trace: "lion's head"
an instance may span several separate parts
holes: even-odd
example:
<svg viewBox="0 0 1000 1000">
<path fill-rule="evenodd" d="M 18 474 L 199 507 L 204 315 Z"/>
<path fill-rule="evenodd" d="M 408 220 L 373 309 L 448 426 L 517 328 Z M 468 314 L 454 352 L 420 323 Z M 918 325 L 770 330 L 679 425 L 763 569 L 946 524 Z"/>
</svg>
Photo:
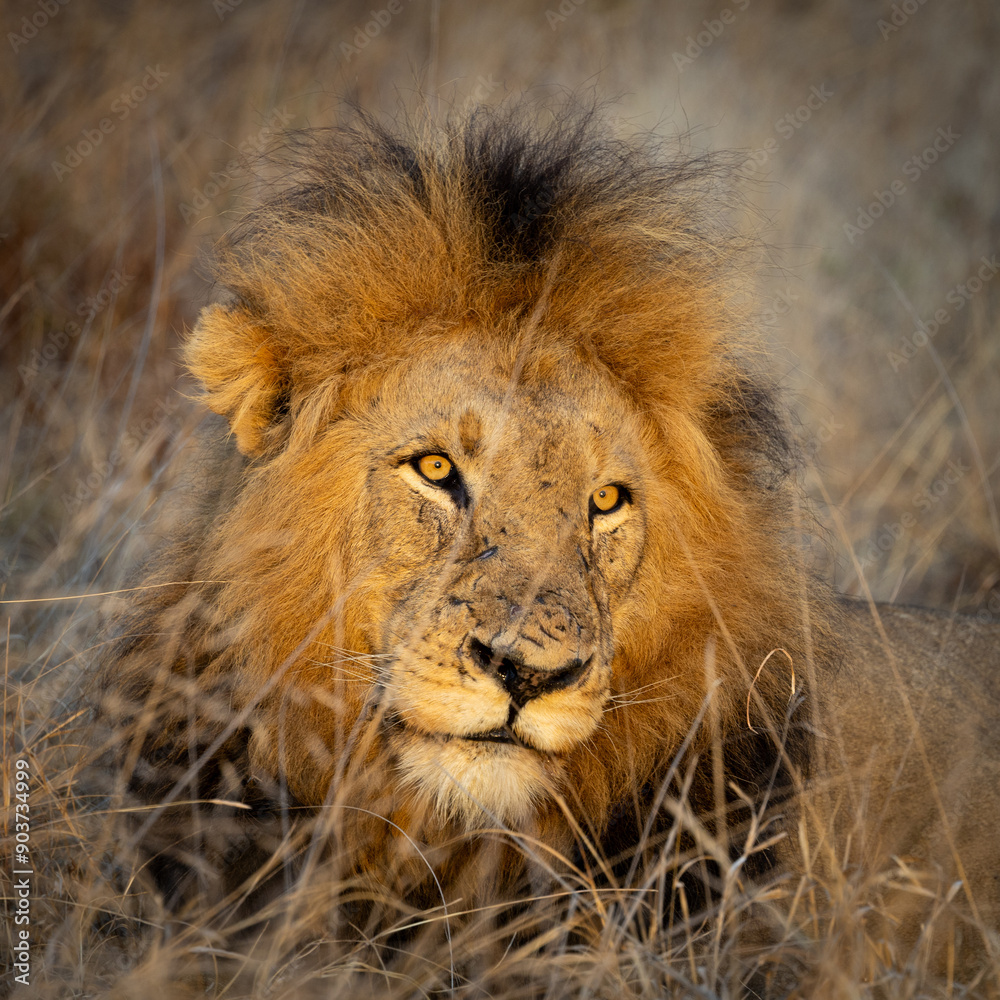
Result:
<svg viewBox="0 0 1000 1000">
<path fill-rule="evenodd" d="M 200 515 L 167 560 L 166 578 L 197 581 L 137 611 L 144 640 L 116 648 L 105 685 L 160 693 L 174 726 L 155 729 L 180 745 L 192 717 L 222 738 L 243 731 L 250 774 L 282 779 L 296 800 L 315 807 L 336 800 L 350 775 L 366 775 L 367 804 L 403 826 L 419 814 L 467 831 L 500 825 L 557 835 L 570 815 L 599 834 L 615 809 L 657 778 L 684 745 L 693 752 L 784 709 L 789 676 L 773 668 L 751 678 L 771 649 L 802 650 L 802 582 L 779 537 L 786 504 L 781 482 L 788 455 L 768 392 L 737 347 L 735 242 L 703 210 L 717 171 L 711 161 L 666 159 L 649 143 L 613 141 L 586 120 L 539 129 L 502 114 L 483 115 L 431 137 L 399 138 L 374 125 L 289 138 L 296 182 L 249 215 L 218 248 L 218 278 L 228 297 L 205 310 L 187 345 L 187 360 L 209 407 L 227 420 L 244 466 L 223 477 L 212 512 Z"/>
</svg>

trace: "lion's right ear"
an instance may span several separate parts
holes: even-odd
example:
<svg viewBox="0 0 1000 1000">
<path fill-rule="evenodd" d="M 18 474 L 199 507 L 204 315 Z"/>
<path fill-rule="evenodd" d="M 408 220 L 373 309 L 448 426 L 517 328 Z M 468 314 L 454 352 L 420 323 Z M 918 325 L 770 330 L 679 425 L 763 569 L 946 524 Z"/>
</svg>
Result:
<svg viewBox="0 0 1000 1000">
<path fill-rule="evenodd" d="M 217 305 L 205 307 L 186 343 L 185 358 L 188 368 L 205 388 L 204 400 L 213 411 L 227 418 L 240 450 L 247 456 L 256 457 L 275 450 L 287 436 L 289 383 L 282 364 L 282 351 L 272 333 L 242 307 Z"/>
</svg>

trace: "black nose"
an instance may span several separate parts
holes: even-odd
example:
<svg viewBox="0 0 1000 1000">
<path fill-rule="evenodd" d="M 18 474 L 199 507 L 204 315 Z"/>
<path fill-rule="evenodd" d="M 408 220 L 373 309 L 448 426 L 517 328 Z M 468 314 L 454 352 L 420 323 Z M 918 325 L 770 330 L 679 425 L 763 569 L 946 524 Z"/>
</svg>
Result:
<svg viewBox="0 0 1000 1000">
<path fill-rule="evenodd" d="M 578 682 L 586 672 L 591 660 L 572 659 L 557 669 L 541 669 L 525 663 L 521 657 L 497 647 L 492 647 L 474 638 L 469 643 L 471 656 L 479 668 L 486 674 L 497 678 L 517 707 L 522 707 L 529 701 L 545 693 L 569 687 Z"/>
</svg>

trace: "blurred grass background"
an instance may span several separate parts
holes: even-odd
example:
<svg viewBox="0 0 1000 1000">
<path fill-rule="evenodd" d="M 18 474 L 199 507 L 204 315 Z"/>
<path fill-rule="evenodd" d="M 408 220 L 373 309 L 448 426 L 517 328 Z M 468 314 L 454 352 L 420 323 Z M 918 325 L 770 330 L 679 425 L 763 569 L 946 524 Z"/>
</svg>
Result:
<svg viewBox="0 0 1000 1000">
<path fill-rule="evenodd" d="M 141 524 L 159 492 L 169 488 L 168 462 L 198 416 L 184 400 L 177 361 L 179 336 L 212 294 L 198 267 L 199 254 L 256 196 L 247 161 L 280 129 L 343 121 L 349 100 L 385 117 L 425 104 L 440 112 L 527 95 L 540 101 L 571 93 L 603 100 L 623 131 L 652 130 L 697 149 L 740 149 L 753 226 L 773 250 L 757 288 L 756 309 L 808 458 L 803 479 L 826 530 L 813 540 L 817 569 L 847 592 L 1000 616 L 1000 259 L 1000 10 L 992 3 L 741 0 L 671 3 L 648 0 L 521 0 L 475 5 L 449 0 L 410 0 L 322 3 L 317 0 L 189 0 L 183 3 L 5 0 L 0 5 L 0 449 L 0 600 L 37 602 L 0 605 L 5 671 L 4 796 L 11 752 L 30 748 L 56 802 L 69 801 L 76 688 L 98 625 L 99 600 L 81 596 L 111 590 L 141 546 Z"/>
</svg>

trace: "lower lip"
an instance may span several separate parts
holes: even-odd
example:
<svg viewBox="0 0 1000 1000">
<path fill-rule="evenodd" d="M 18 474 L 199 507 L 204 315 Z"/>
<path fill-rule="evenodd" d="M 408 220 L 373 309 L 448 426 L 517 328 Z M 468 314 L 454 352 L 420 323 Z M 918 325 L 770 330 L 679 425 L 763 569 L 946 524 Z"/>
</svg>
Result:
<svg viewBox="0 0 1000 1000">
<path fill-rule="evenodd" d="M 471 742 L 479 742 L 511 745 L 515 745 L 515 741 L 505 733 L 498 732 L 496 733 L 476 734 L 464 737 L 463 738 Z"/>
<path fill-rule="evenodd" d="M 492 732 L 462 736 L 450 734 L 441 734 L 423 733 L 426 739 L 447 741 L 454 740 L 460 740 L 471 743 L 525 747 L 524 744 L 503 731 L 498 730 Z M 398 716 L 391 719 L 391 728 L 401 730 L 407 728 Z"/>
</svg>

